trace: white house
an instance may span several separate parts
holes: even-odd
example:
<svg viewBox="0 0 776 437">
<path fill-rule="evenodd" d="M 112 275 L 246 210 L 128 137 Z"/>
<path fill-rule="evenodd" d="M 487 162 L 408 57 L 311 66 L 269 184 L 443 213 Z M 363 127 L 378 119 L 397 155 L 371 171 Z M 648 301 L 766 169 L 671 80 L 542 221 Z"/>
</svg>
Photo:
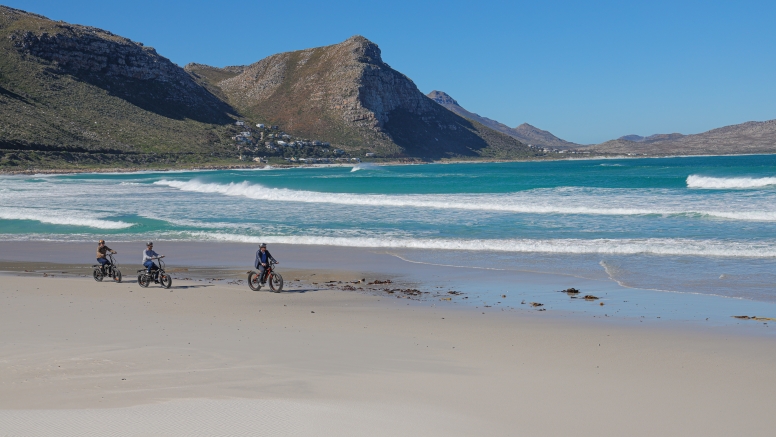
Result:
<svg viewBox="0 0 776 437">
<path fill-rule="evenodd" d="M 236 121 L 235 125 L 236 124 L 238 126 L 244 126 L 245 124 L 245 122 L 243 121 Z"/>
<path fill-rule="evenodd" d="M 374 157 L 377 155 L 374 153 L 370 152 L 365 154 L 366 157 Z"/>
<path fill-rule="evenodd" d="M 264 129 L 265 127 L 265 125 L 260 123 L 255 125 L 257 126 L 256 127 L 260 129 Z"/>
<path fill-rule="evenodd" d="M 289 143 L 284 142 L 286 141 L 279 140 L 275 143 L 279 146 L 285 146 Z"/>
</svg>

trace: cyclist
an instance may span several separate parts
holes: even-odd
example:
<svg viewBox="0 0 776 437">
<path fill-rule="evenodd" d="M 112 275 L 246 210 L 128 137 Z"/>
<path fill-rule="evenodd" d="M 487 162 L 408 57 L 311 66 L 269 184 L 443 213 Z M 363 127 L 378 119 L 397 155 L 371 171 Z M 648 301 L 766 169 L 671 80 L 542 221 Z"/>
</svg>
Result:
<svg viewBox="0 0 776 437">
<path fill-rule="evenodd" d="M 105 245 L 105 241 L 101 239 L 98 243 L 98 246 L 96 254 L 98 263 L 100 264 L 104 273 L 106 267 L 111 265 L 110 261 L 107 258 L 107 253 L 116 254 L 117 252 L 111 249 Z"/>
<path fill-rule="evenodd" d="M 160 255 L 153 250 L 153 243 L 148 241 L 147 249 L 143 251 L 143 256 L 142 263 L 144 267 L 146 267 L 149 274 L 153 270 L 158 269 L 157 265 L 152 261 L 155 259 L 163 258 L 165 255 Z"/>
<path fill-rule="evenodd" d="M 262 287 L 265 283 L 267 279 L 264 277 L 269 261 L 278 264 L 280 263 L 274 259 L 267 249 L 266 243 L 262 243 L 259 250 L 256 252 L 255 268 L 259 269 L 259 276 Z"/>
</svg>

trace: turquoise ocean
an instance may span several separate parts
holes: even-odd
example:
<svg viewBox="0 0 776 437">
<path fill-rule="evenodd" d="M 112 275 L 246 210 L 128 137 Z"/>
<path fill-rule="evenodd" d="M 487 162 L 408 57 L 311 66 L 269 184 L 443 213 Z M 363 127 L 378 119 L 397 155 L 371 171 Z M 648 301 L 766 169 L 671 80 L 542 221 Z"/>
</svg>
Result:
<svg viewBox="0 0 776 437">
<path fill-rule="evenodd" d="M 776 155 L 503 163 L 445 164 L 274 169 L 17 176 L 0 176 L 0 241 L 94 241 L 102 237 L 112 242 L 149 240 L 308 244 L 375 248 L 394 251 L 414 262 L 560 274 L 616 281 L 629 288 L 710 294 L 776 303 Z"/>
</svg>

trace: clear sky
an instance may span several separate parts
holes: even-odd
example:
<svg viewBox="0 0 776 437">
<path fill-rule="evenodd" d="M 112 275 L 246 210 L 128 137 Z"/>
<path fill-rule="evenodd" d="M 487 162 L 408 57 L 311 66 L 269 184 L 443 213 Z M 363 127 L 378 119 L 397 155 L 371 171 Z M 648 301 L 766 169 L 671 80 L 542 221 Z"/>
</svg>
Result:
<svg viewBox="0 0 776 437">
<path fill-rule="evenodd" d="M 567 140 L 584 144 L 600 142 L 627 134 L 692 133 L 746 121 L 776 119 L 776 1 L 551 1 L 448 1 L 396 0 L 384 2 L 354 1 L 329 2 L 302 0 L 265 1 L 67 0 L 0 0 L 3 4 L 69 22 L 102 28 L 148 45 L 181 66 L 193 61 L 217 66 L 249 64 L 274 53 L 337 43 L 359 33 L 381 46 L 384 61 L 411 78 L 423 92 L 444 90 L 469 110 L 513 126 L 527 122 Z"/>
</svg>

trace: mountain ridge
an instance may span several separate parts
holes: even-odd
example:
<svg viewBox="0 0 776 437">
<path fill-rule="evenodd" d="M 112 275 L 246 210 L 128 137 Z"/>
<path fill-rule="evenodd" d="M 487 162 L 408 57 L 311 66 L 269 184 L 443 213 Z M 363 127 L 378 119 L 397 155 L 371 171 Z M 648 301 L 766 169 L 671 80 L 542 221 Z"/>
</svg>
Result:
<svg viewBox="0 0 776 437">
<path fill-rule="evenodd" d="M 689 155 L 710 154 L 715 155 L 738 154 L 776 153 L 776 119 L 765 121 L 753 121 L 732 125 L 725 126 L 696 134 L 685 135 L 676 133 L 672 134 L 658 134 L 645 137 L 640 141 L 627 140 L 630 135 L 585 148 L 595 153 L 622 154 L 673 155 Z"/>
<path fill-rule="evenodd" d="M 275 54 L 242 68 L 240 73 L 216 82 L 231 104 L 244 113 L 272 124 L 282 125 L 288 131 L 302 136 L 324 138 L 346 149 L 389 157 L 415 156 L 433 159 L 463 157 L 528 157 L 536 154 L 518 141 L 474 121 L 468 120 L 443 108 L 421 93 L 412 80 L 383 62 L 379 47 L 362 36 L 356 35 L 339 44 Z M 203 74 L 205 67 L 189 67 L 190 73 Z"/>
<path fill-rule="evenodd" d="M 557 137 L 549 132 L 535 127 L 527 123 L 524 123 L 514 128 L 508 126 L 495 120 L 480 115 L 467 110 L 448 94 L 442 91 L 434 90 L 427 94 L 427 96 L 449 110 L 465 118 L 474 120 L 497 131 L 501 132 L 514 138 L 524 143 L 547 148 L 563 150 L 574 149 L 582 146 L 577 144 L 563 140 Z"/>
</svg>

